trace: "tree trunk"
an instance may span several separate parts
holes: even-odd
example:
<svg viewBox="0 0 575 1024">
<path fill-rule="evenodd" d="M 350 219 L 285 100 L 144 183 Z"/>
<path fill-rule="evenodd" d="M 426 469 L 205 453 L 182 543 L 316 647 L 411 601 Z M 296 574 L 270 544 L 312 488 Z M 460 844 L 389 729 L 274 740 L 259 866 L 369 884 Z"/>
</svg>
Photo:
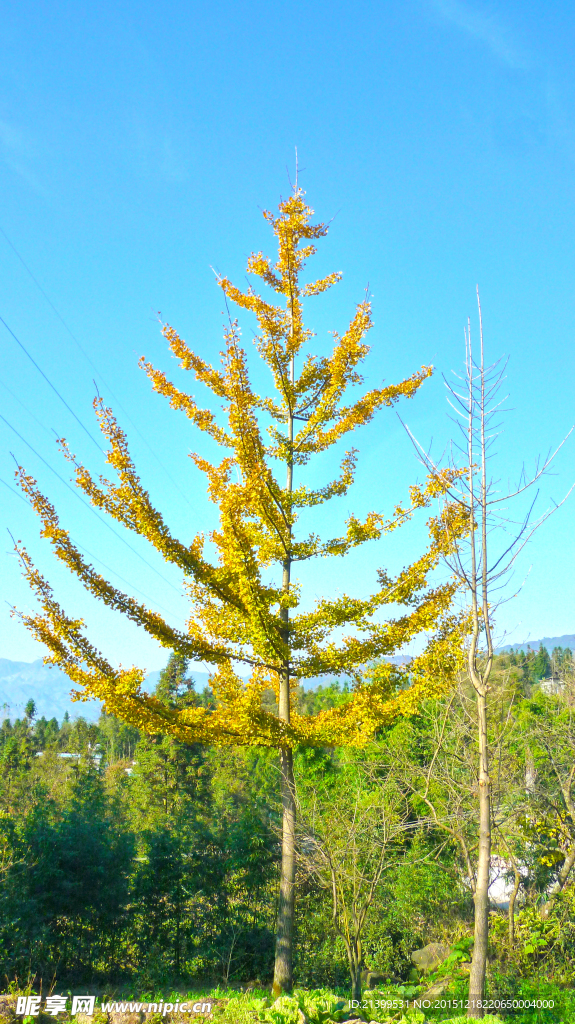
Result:
<svg viewBox="0 0 575 1024">
<path fill-rule="evenodd" d="M 296 817 L 295 784 L 293 766 L 293 752 L 291 748 L 281 747 L 280 752 L 282 818 L 282 856 L 274 970 L 273 993 L 277 996 L 283 992 L 290 992 L 293 986 L 293 935 L 295 911 L 295 829 Z M 289 606 L 280 606 L 280 617 L 283 623 L 282 638 L 287 650 L 279 678 L 278 718 L 289 726 L 291 714 L 290 683 L 290 647 Z M 289 455 L 287 463 L 286 490 L 290 496 L 293 490 L 293 434 L 294 428 L 293 409 L 290 405 L 287 420 L 287 439 L 289 447 Z M 289 543 L 283 564 L 282 593 L 287 597 L 290 591 L 292 530 L 289 526 Z M 294 383 L 294 358 L 290 358 L 290 384 Z M 293 300 L 292 296 L 292 323 L 291 334 L 293 340 Z"/>
<path fill-rule="evenodd" d="M 479 845 L 477 867 L 477 877 L 474 898 L 475 910 L 474 945 L 469 985 L 469 1001 L 468 1016 L 480 1018 L 484 1015 L 482 1003 L 484 998 L 488 942 L 488 893 L 490 878 L 491 852 L 491 802 L 487 738 L 486 696 L 484 692 L 477 692 L 479 747 Z"/>
<path fill-rule="evenodd" d="M 281 777 L 281 794 L 283 814 L 282 827 L 282 856 L 279 901 L 276 936 L 276 944 L 274 978 L 272 991 L 275 996 L 291 991 L 293 985 L 292 960 L 293 933 L 295 905 L 295 828 L 296 816 L 295 789 L 293 767 L 293 751 L 289 748 L 281 748 L 280 753 Z"/>
<path fill-rule="evenodd" d="M 508 913 L 508 938 L 510 951 L 512 950 L 515 942 L 515 905 L 521 881 L 521 876 L 517 868 L 516 864 L 514 864 L 514 886 L 510 895 Z"/>
<path fill-rule="evenodd" d="M 362 981 L 361 977 L 363 964 L 361 941 L 358 937 L 352 938 L 349 932 L 336 925 L 336 930 L 343 940 L 345 945 L 347 954 L 350 974 L 351 986 L 351 996 L 352 1000 L 361 1001 L 362 995 Z"/>
<path fill-rule="evenodd" d="M 181 970 L 181 894 L 179 891 L 177 894 L 176 919 L 175 952 L 175 967 L 176 977 L 179 978 Z"/>
<path fill-rule="evenodd" d="M 361 1002 L 362 996 L 361 966 L 362 964 L 355 965 L 351 971 L 352 989 L 352 1000 Z"/>
<path fill-rule="evenodd" d="M 355 939 L 353 944 L 354 952 L 354 969 L 352 973 L 352 988 L 353 994 L 352 998 L 361 1001 L 362 995 L 362 984 L 363 956 L 361 937 L 357 929 Z"/>
</svg>

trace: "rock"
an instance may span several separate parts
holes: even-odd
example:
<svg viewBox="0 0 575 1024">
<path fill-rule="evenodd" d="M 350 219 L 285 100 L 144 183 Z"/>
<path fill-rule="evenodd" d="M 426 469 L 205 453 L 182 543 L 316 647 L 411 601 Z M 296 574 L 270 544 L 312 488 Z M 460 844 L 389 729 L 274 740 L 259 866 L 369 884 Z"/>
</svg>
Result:
<svg viewBox="0 0 575 1024">
<path fill-rule="evenodd" d="M 436 969 L 442 963 L 446 960 L 450 953 L 449 947 L 442 943 L 431 943 L 420 949 L 416 950 L 411 953 L 411 960 L 423 973 L 429 973 Z"/>
<path fill-rule="evenodd" d="M 386 983 L 388 976 L 379 972 L 369 971 L 366 974 L 365 987 L 371 990 Z"/>
</svg>

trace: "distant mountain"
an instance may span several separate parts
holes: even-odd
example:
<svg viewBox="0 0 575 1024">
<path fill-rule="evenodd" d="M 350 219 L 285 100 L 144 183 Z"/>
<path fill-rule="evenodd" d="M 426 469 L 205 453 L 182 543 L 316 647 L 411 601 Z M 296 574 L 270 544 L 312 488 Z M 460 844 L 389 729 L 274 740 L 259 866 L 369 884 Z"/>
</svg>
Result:
<svg viewBox="0 0 575 1024">
<path fill-rule="evenodd" d="M 506 645 L 498 648 L 496 653 L 504 653 L 513 650 L 526 652 L 529 647 L 532 650 L 537 651 L 541 645 L 551 653 L 554 647 L 568 648 L 575 651 L 575 634 L 569 634 L 557 637 L 545 637 L 535 640 L 529 640 L 523 643 L 515 643 Z"/>
<path fill-rule="evenodd" d="M 31 663 L 0 659 L 0 711 L 3 717 L 15 718 L 23 716 L 24 708 L 29 699 L 34 699 L 38 717 L 57 718 L 60 723 L 66 711 L 71 718 L 82 716 L 90 721 L 96 721 L 100 713 L 100 702 L 92 701 L 84 703 L 70 701 L 70 692 L 73 687 L 71 680 L 59 669 L 45 666 L 41 658 Z"/>
<path fill-rule="evenodd" d="M 88 721 L 97 721 L 101 711 L 101 702 L 93 700 L 83 702 L 70 700 L 70 691 L 75 688 L 69 677 L 58 668 L 44 665 L 42 658 L 30 663 L 0 659 L 0 717 L 17 718 L 23 716 L 25 704 L 31 699 L 35 700 L 37 717 L 56 718 L 60 723 L 67 711 L 71 719 L 82 716 Z M 209 675 L 207 671 L 196 670 L 191 666 L 190 675 L 194 680 L 196 692 L 201 692 L 209 683 Z M 160 673 L 158 669 L 147 676 L 144 684 L 146 691 L 151 692 L 157 684 Z M 303 685 L 308 689 L 321 685 L 328 685 L 332 679 L 307 679 Z M 411 659 L 405 655 L 388 659 L 396 664 L 407 664 Z"/>
<path fill-rule="evenodd" d="M 29 699 L 34 699 L 38 717 L 44 716 L 49 719 L 55 716 L 60 723 L 67 711 L 71 719 L 82 716 L 88 721 L 97 721 L 101 711 L 101 702 L 93 700 L 84 702 L 72 701 L 70 697 L 70 691 L 76 688 L 67 675 L 58 668 L 44 665 L 42 658 L 30 663 L 13 661 L 0 658 L 0 716 L 13 719 L 23 716 L 24 708 Z M 197 691 L 201 691 L 208 683 L 208 672 L 190 672 L 194 679 Z M 155 688 L 160 674 L 159 670 L 149 674 L 145 681 L 145 689 L 149 692 Z"/>
</svg>

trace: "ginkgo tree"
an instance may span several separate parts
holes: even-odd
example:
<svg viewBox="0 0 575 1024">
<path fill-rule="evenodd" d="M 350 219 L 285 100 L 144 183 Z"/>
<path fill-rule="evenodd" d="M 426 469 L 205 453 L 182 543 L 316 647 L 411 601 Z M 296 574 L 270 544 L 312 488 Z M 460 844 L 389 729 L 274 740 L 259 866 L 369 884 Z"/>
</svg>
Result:
<svg viewBox="0 0 575 1024">
<path fill-rule="evenodd" d="M 209 536 L 216 558 L 209 559 L 201 533 L 188 544 L 176 538 L 142 485 L 129 451 L 128 441 L 110 409 L 96 398 L 94 408 L 108 446 L 106 457 L 117 481 L 94 477 L 61 439 L 63 453 L 73 466 L 76 484 L 95 506 L 150 542 L 166 561 L 181 570 L 191 607 L 184 631 L 110 583 L 87 562 L 62 525 L 53 505 L 21 466 L 16 475 L 42 521 L 42 531 L 58 557 L 94 597 L 143 628 L 164 647 L 211 666 L 215 707 L 171 707 L 144 691 L 145 667 L 115 668 L 88 638 L 83 621 L 66 613 L 22 544 L 16 545 L 24 572 L 39 601 L 40 611 L 20 616 L 35 637 L 50 649 L 46 662 L 60 666 L 76 685 L 79 699 L 98 698 L 109 712 L 147 732 L 167 732 L 187 743 L 265 745 L 279 750 L 283 825 L 274 991 L 288 991 L 292 985 L 296 806 L 292 750 L 299 745 L 362 745 L 397 714 L 412 712 L 421 698 L 444 690 L 458 669 L 462 623 L 451 611 L 455 582 L 430 580 L 430 576 L 458 532 L 458 507 L 443 503 L 441 512 L 429 519 L 429 543 L 422 553 L 395 577 L 380 568 L 376 588 L 370 597 L 338 596 L 308 601 L 293 575 L 294 566 L 312 559 L 343 558 L 365 542 L 375 542 L 430 505 L 454 479 L 451 469 L 410 488 L 409 498 L 388 516 L 372 511 L 364 520 L 351 513 L 339 536 L 321 539 L 318 533 L 300 534 L 297 521 L 302 514 L 319 516 L 320 506 L 350 490 L 358 452 L 352 447 L 342 455 L 339 477 L 320 488 L 305 483 L 309 462 L 402 398 L 412 398 L 433 370 L 423 367 L 398 384 L 372 389 L 345 405 L 347 389 L 363 383 L 359 369 L 369 350 L 365 339 L 372 322 L 368 297 L 360 302 L 344 334 L 335 334 L 330 354 L 319 356 L 308 351 L 311 334 L 302 320 L 304 299 L 322 294 L 342 277 L 338 272 L 304 285 L 300 277 L 328 226 L 311 222 L 312 212 L 297 185 L 276 214 L 263 213 L 278 242 L 278 258 L 274 264 L 260 252 L 249 257 L 247 270 L 267 286 L 264 296 L 251 286 L 242 292 L 225 277 L 218 281 L 228 301 L 257 317 L 256 352 L 272 373 L 273 394 L 258 395 L 251 386 L 248 361 L 236 320 L 229 320 L 219 368 L 197 356 L 170 325 L 162 331 L 180 365 L 214 393 L 217 413 L 204 408 L 142 357 L 141 363 L 155 390 L 217 444 L 222 459 L 214 464 L 195 452 L 191 457 L 207 481 L 209 496 L 219 511 L 219 524 Z M 346 673 L 353 683 L 349 701 L 311 717 L 298 712 L 296 693 L 299 680 Z M 422 632 L 427 637 L 424 652 L 406 669 L 385 661 Z M 262 694 L 275 689 L 278 711 L 262 706 Z"/>
</svg>

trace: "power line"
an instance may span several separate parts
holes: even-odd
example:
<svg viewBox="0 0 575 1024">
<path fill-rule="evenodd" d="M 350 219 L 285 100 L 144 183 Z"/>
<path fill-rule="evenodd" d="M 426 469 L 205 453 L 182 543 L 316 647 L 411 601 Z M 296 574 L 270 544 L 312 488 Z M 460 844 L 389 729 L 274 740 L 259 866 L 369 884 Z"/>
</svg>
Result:
<svg viewBox="0 0 575 1024">
<path fill-rule="evenodd" d="M 159 577 L 181 596 L 181 591 L 176 587 L 165 577 L 135 549 L 131 546 L 127 540 L 118 533 L 114 529 L 107 520 L 101 517 L 93 506 L 84 501 L 76 489 L 71 486 L 33 447 L 1 413 L 0 418 L 16 435 L 64 485 L 64 486 L 74 494 L 84 507 L 88 508 L 96 517 L 103 524 L 143 562 Z"/>
<path fill-rule="evenodd" d="M 74 541 L 73 542 L 75 545 L 92 559 L 97 562 L 123 582 L 130 589 L 141 595 L 153 604 L 160 608 L 169 615 L 179 618 L 176 613 L 167 609 L 154 598 L 133 585 L 123 577 L 115 570 L 110 567 L 86 548 Z"/>
<path fill-rule="evenodd" d="M 167 609 L 154 598 L 142 591 L 126 580 L 115 570 L 110 567 L 96 556 L 80 545 L 75 545 L 84 551 L 93 559 L 98 562 L 134 591 L 140 594 L 166 612 L 171 615 L 176 614 Z M 44 430 L 49 433 L 48 428 L 42 423 L 37 418 L 24 404 L 13 391 L 0 380 L 0 385 L 17 401 L 32 419 Z M 0 482 L 22 501 L 30 508 L 30 504 L 19 491 L 0 478 Z"/>
<path fill-rule="evenodd" d="M 31 355 L 23 344 L 1 316 L 0 321 L 4 326 L 51 388 L 97 448 L 101 454 L 102 450 L 92 435 L 76 414 L 68 404 L 55 386 L 50 380 Z"/>
<path fill-rule="evenodd" d="M 0 477 L 0 482 L 6 487 L 15 495 L 26 504 L 29 509 L 30 507 L 29 502 L 25 499 L 23 495 L 18 492 L 18 491 Z"/>
<path fill-rule="evenodd" d="M 3 236 L 40 292 L 86 360 L 100 379 L 116 403 L 166 475 L 173 485 L 189 506 L 193 507 L 191 503 L 158 456 L 122 405 L 99 370 L 43 288 L 17 249 L 0 225 L 0 232 Z"/>
<path fill-rule="evenodd" d="M 14 392 L 1 380 L 0 384 L 12 397 L 41 428 L 44 431 L 49 434 L 50 432 L 46 426 L 34 415 Z"/>
<path fill-rule="evenodd" d="M 164 611 L 168 614 L 177 617 L 176 613 L 167 609 L 154 598 L 141 590 L 128 581 L 115 570 L 109 566 L 87 549 L 73 540 L 74 545 L 85 553 L 92 559 L 102 565 L 106 570 L 114 575 L 133 591 L 139 594 Z M 22 494 L 0 477 L 0 482 L 14 495 L 24 502 L 30 511 L 32 511 L 30 504 Z"/>
</svg>

